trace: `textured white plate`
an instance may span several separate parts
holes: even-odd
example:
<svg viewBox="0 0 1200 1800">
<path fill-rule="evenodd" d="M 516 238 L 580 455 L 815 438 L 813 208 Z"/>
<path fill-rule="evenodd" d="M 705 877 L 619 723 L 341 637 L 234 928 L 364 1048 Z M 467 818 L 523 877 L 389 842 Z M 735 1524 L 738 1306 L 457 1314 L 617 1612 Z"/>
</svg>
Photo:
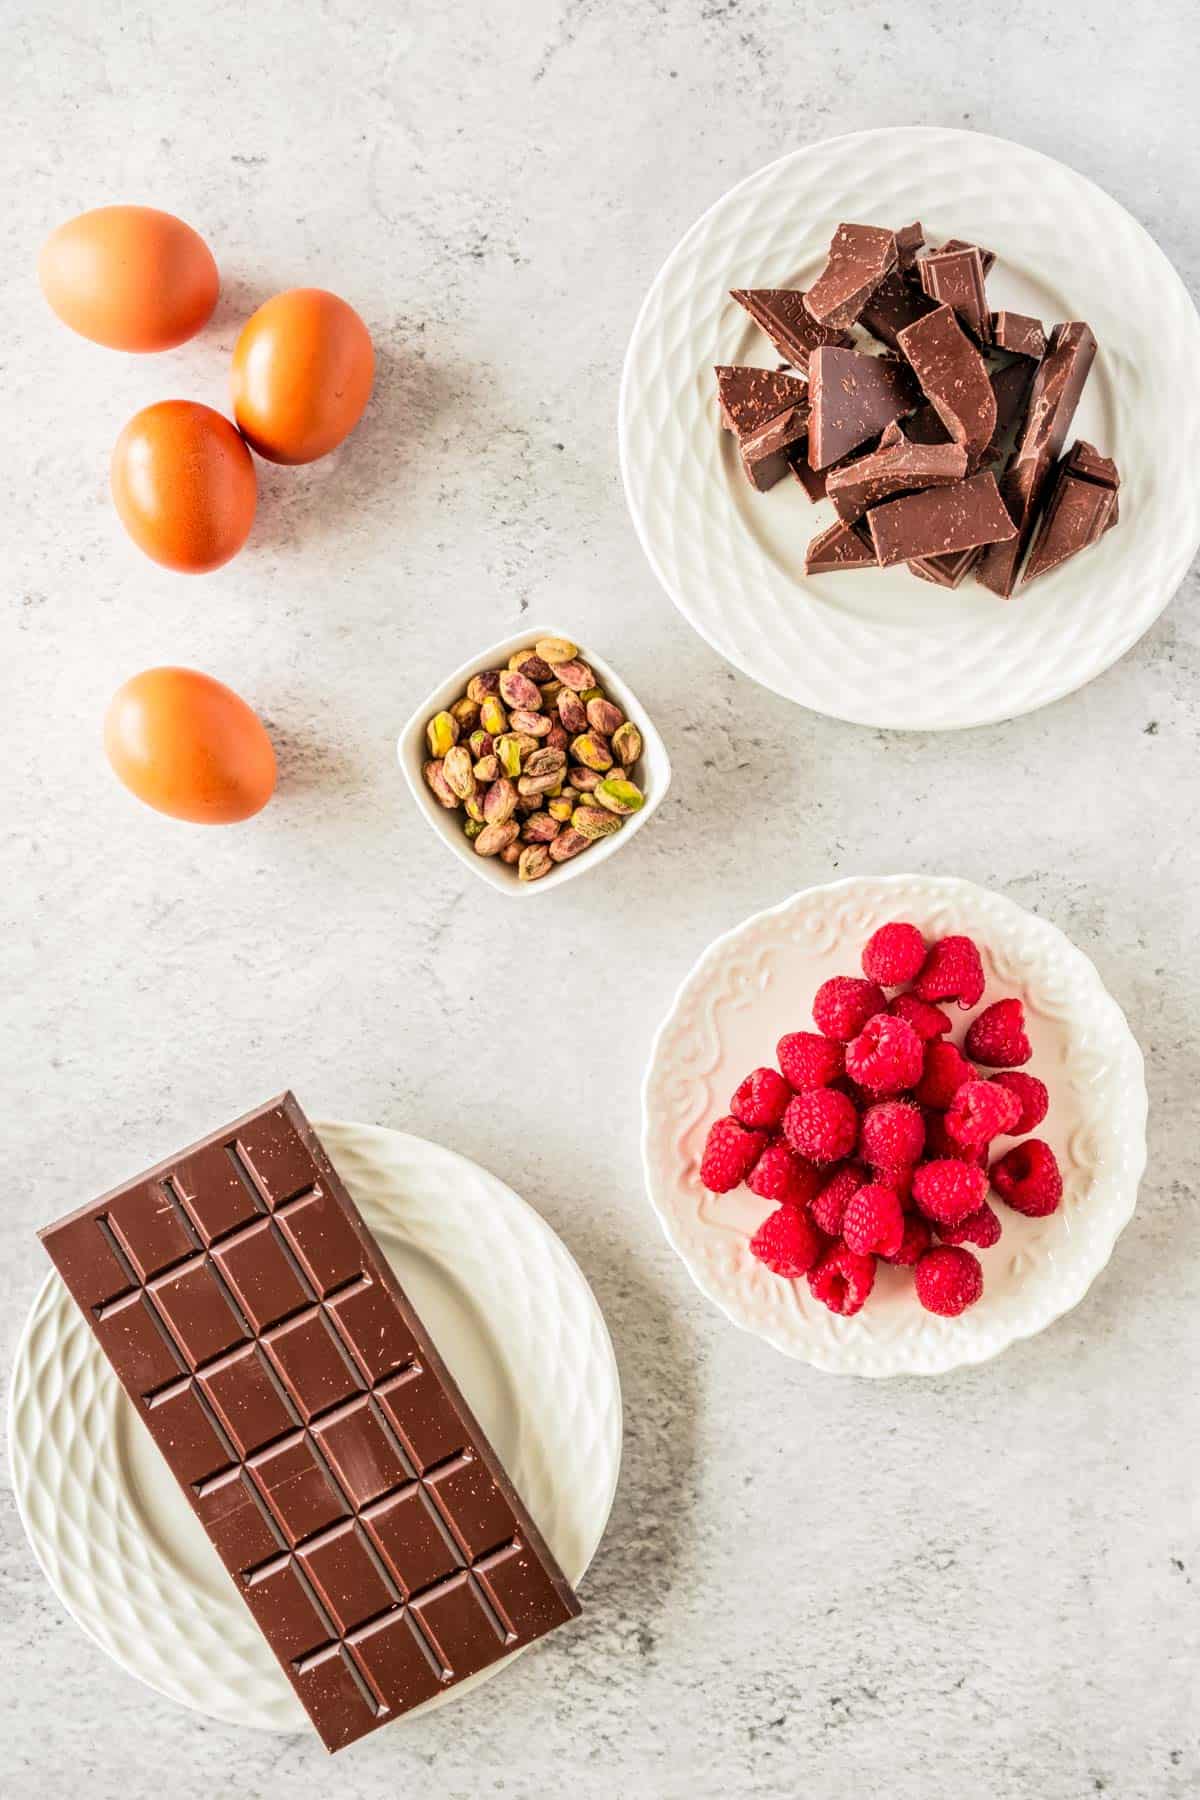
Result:
<svg viewBox="0 0 1200 1800">
<path fill-rule="evenodd" d="M 958 130 L 902 128 L 872 131 L 816 144 L 765 167 L 725 195 L 688 233 L 664 266 L 644 302 L 627 354 L 620 398 L 620 451 L 628 504 L 650 563 L 681 612 L 721 655 L 762 684 L 819 712 L 874 727 L 948 729 L 1015 717 L 1075 690 L 1115 662 L 1158 618 L 1200 545 L 1200 320 L 1179 278 L 1145 231 L 1116 202 L 1075 172 L 1021 145 Z M 1086 318 L 1101 347 L 1073 429 L 1116 457 L 1122 475 L 1121 524 L 1098 545 L 1007 603 L 969 582 L 953 593 L 919 582 L 902 568 L 805 578 L 804 546 L 835 517 L 828 502 L 814 508 L 792 478 L 759 495 L 743 480 L 730 434 L 719 430 L 713 363 L 778 364 L 776 349 L 729 296 L 729 288 L 808 286 L 839 220 L 901 224 L 920 217 L 933 243 L 953 234 L 982 243 L 999 255 L 988 285 L 993 304 L 1035 314 L 1047 322 Z"/>
<path fill-rule="evenodd" d="M 384 1127 L 325 1122 L 316 1127 L 372 1231 L 409 1293 L 506 1469 L 573 1586 L 582 1578 L 603 1535 L 619 1475 L 622 1428 L 618 1372 L 603 1316 L 580 1270 L 548 1225 L 516 1194 L 478 1166 L 439 1146 Z M 18 1348 L 10 1404 L 10 1451 L 17 1506 L 36 1555 L 56 1592 L 80 1625 L 125 1669 L 174 1700 L 230 1723 L 283 1731 L 309 1730 L 304 1711 L 56 1273 L 42 1285 Z M 443 1704 L 499 1672 L 500 1663 L 417 1710 Z"/>
<path fill-rule="evenodd" d="M 1054 927 L 1006 899 L 964 881 L 923 875 L 852 879 L 810 889 L 750 919 L 711 945 L 685 980 L 657 1037 L 644 1083 L 644 1162 L 650 1197 L 669 1239 L 700 1289 L 739 1326 L 823 1370 L 871 1376 L 936 1373 L 984 1359 L 1046 1326 L 1079 1301 L 1104 1265 L 1133 1210 L 1144 1164 L 1147 1103 L 1142 1057 L 1123 1015 L 1089 960 Z M 859 974 L 862 945 L 880 923 L 909 919 L 931 937 L 964 932 L 979 943 L 989 984 L 981 1006 L 1009 994 L 1023 999 L 1034 1054 L 1029 1066 L 1050 1088 L 1050 1113 L 1037 1132 L 1054 1148 L 1064 1175 L 1064 1200 L 1056 1213 L 1042 1220 L 1024 1219 L 997 1201 L 1004 1232 L 997 1246 L 980 1253 L 985 1283 L 982 1300 L 956 1320 L 925 1313 L 915 1296 L 910 1271 L 880 1267 L 874 1291 L 860 1314 L 840 1319 L 812 1297 L 806 1283 L 780 1280 L 749 1255 L 749 1238 L 771 1208 L 743 1188 L 721 1197 L 705 1192 L 697 1170 L 709 1123 L 727 1112 L 730 1093 L 751 1067 L 773 1063 L 776 1042 L 788 1030 L 813 1029 L 810 1003 L 818 985 L 832 974 Z"/>
</svg>

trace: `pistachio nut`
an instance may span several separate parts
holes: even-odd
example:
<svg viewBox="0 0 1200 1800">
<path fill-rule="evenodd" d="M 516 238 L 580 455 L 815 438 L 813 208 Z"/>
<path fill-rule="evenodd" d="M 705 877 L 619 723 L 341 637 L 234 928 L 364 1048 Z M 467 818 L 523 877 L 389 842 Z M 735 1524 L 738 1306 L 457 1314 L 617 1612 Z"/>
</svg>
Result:
<svg viewBox="0 0 1200 1800">
<path fill-rule="evenodd" d="M 565 795 L 547 801 L 547 811 L 550 817 L 559 822 L 567 822 L 570 818 L 575 804 L 573 796 Z"/>
<path fill-rule="evenodd" d="M 544 795 L 539 793 L 531 795 L 519 795 L 517 803 L 517 813 L 523 818 L 528 817 L 544 807 L 545 802 Z"/>
<path fill-rule="evenodd" d="M 447 751 L 443 763 L 443 773 L 448 784 L 461 800 L 465 800 L 474 794 L 476 784 L 469 750 L 463 745 L 459 744 Z"/>
<path fill-rule="evenodd" d="M 578 647 L 566 639 L 552 638 L 543 638 L 535 644 L 535 653 L 551 666 L 572 661 L 578 654 Z"/>
<path fill-rule="evenodd" d="M 494 736 L 504 733 L 508 727 L 507 715 L 499 697 L 489 694 L 482 703 L 480 713 L 480 723 L 483 729 Z"/>
<path fill-rule="evenodd" d="M 576 760 L 585 767 L 603 773 L 613 767 L 613 760 L 606 738 L 599 733 L 590 732 L 575 738 L 571 745 L 571 751 Z"/>
<path fill-rule="evenodd" d="M 549 851 L 543 843 L 530 844 L 522 853 L 518 862 L 518 879 L 527 882 L 538 880 L 549 873 L 554 866 Z"/>
<path fill-rule="evenodd" d="M 552 720 L 544 714 L 515 708 L 510 714 L 510 728 L 514 731 L 541 739 L 552 731 Z"/>
<path fill-rule="evenodd" d="M 644 796 L 633 782 L 619 777 L 611 776 L 597 784 L 593 797 L 595 802 L 619 817 L 627 817 L 641 809 L 644 803 Z"/>
<path fill-rule="evenodd" d="M 549 847 L 550 858 L 555 862 L 565 862 L 587 849 L 591 840 L 569 825 L 553 841 Z"/>
<path fill-rule="evenodd" d="M 454 702 L 449 711 L 460 727 L 460 735 L 469 734 L 479 724 L 480 708 L 479 703 L 469 698 L 464 697 Z"/>
<path fill-rule="evenodd" d="M 580 697 L 585 706 L 594 700 L 604 698 L 603 690 L 598 685 L 581 690 Z"/>
<path fill-rule="evenodd" d="M 508 707 L 530 711 L 541 710 L 542 698 L 537 686 L 530 678 L 518 671 L 509 669 L 500 674 L 500 697 Z"/>
<path fill-rule="evenodd" d="M 591 842 L 613 834 L 621 828 L 622 820 L 613 813 L 596 806 L 580 806 L 573 811 L 570 827 Z"/>
<path fill-rule="evenodd" d="M 476 854 L 487 857 L 499 854 L 510 844 L 517 840 L 519 833 L 519 826 L 515 820 L 509 819 L 502 822 L 489 823 L 475 840 L 474 847 Z"/>
<path fill-rule="evenodd" d="M 440 805 L 449 810 L 455 809 L 459 804 L 459 799 L 445 779 L 443 763 L 441 759 L 435 759 L 426 762 L 423 766 L 423 778 Z"/>
<path fill-rule="evenodd" d="M 594 686 L 595 678 L 591 667 L 577 657 L 551 664 L 554 677 L 562 682 L 564 686 L 576 692 L 590 689 Z"/>
<path fill-rule="evenodd" d="M 471 678 L 466 690 L 466 697 L 481 704 L 487 698 L 499 693 L 499 670 L 486 670 L 478 673 Z"/>
<path fill-rule="evenodd" d="M 546 747 L 558 749 L 565 752 L 569 744 L 569 738 L 565 729 L 560 725 L 553 725 L 545 740 Z"/>
<path fill-rule="evenodd" d="M 484 822 L 474 819 L 468 819 L 464 824 L 464 834 L 469 841 L 473 841 L 481 835 L 485 828 Z"/>
<path fill-rule="evenodd" d="M 509 669 L 523 674 L 539 685 L 554 678 L 551 669 L 546 660 L 537 654 L 536 649 L 526 649 L 514 653 L 509 662 Z"/>
<path fill-rule="evenodd" d="M 477 729 L 470 734 L 468 741 L 468 746 L 475 762 L 493 754 L 494 745 L 490 734 L 482 729 Z"/>
<path fill-rule="evenodd" d="M 503 823 L 510 819 L 515 809 L 518 795 L 511 780 L 501 776 L 489 786 L 483 797 L 483 815 L 489 825 Z"/>
<path fill-rule="evenodd" d="M 560 785 L 560 776 L 552 771 L 541 775 L 523 774 L 518 781 L 518 790 L 523 798 L 544 797 L 553 789 Z"/>
<path fill-rule="evenodd" d="M 587 793 L 593 791 L 602 778 L 602 774 L 595 770 L 582 766 L 576 765 L 569 769 L 567 778 L 571 786 L 581 793 Z"/>
<path fill-rule="evenodd" d="M 519 840 L 514 840 L 501 851 L 499 859 L 503 863 L 511 865 L 518 863 L 522 852 L 522 846 Z"/>
<path fill-rule="evenodd" d="M 520 774 L 522 759 L 520 744 L 515 736 L 505 734 L 495 738 L 495 753 L 506 775 L 514 779 Z"/>
<path fill-rule="evenodd" d="M 468 818 L 481 824 L 485 822 L 482 793 L 477 789 L 473 795 L 462 803 Z"/>
<path fill-rule="evenodd" d="M 641 757 L 643 749 L 643 741 L 641 733 L 631 721 L 626 720 L 613 734 L 611 744 L 614 755 L 621 766 L 627 769 L 633 766 Z"/>
<path fill-rule="evenodd" d="M 577 734 L 586 730 L 588 721 L 585 707 L 578 695 L 568 688 L 564 687 L 557 697 L 557 711 L 562 725 L 570 734 Z"/>
<path fill-rule="evenodd" d="M 499 759 L 495 754 L 490 754 L 474 764 L 473 772 L 477 781 L 486 784 L 493 782 L 500 776 L 501 771 Z"/>
<path fill-rule="evenodd" d="M 524 767 L 524 773 L 529 776 L 539 778 L 551 774 L 557 782 L 562 780 L 566 765 L 566 757 L 564 751 L 550 748 L 539 748 L 527 758 Z"/>
<path fill-rule="evenodd" d="M 556 678 L 538 684 L 542 697 L 544 707 L 551 708 L 555 706 L 559 694 L 562 690 L 562 685 Z"/>
<path fill-rule="evenodd" d="M 459 726 L 457 721 L 449 711 L 443 711 L 436 714 L 427 724 L 426 735 L 432 757 L 436 759 L 444 756 L 448 750 L 456 745 L 459 737 Z"/>
<path fill-rule="evenodd" d="M 527 842 L 548 843 L 556 837 L 560 828 L 559 821 L 553 818 L 548 811 L 539 811 L 529 816 L 522 827 L 521 836 Z"/>
<path fill-rule="evenodd" d="M 621 708 L 607 698 L 597 697 L 588 701 L 586 705 L 587 720 L 592 729 L 607 737 L 611 737 L 624 721 L 625 716 Z"/>
</svg>

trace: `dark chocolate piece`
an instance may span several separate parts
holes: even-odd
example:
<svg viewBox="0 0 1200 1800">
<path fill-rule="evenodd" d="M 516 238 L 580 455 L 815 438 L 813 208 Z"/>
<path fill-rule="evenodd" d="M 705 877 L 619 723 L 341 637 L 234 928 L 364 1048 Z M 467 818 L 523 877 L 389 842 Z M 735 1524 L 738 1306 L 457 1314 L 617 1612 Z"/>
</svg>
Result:
<svg viewBox="0 0 1200 1800">
<path fill-rule="evenodd" d="M 807 443 L 801 443 L 790 446 L 786 454 L 791 472 L 801 484 L 811 502 L 818 503 L 826 497 L 826 484 L 829 470 L 811 470 L 807 458 Z"/>
<path fill-rule="evenodd" d="M 950 252 L 974 249 L 978 250 L 982 261 L 983 273 L 985 277 L 989 274 L 996 261 L 996 255 L 989 250 L 967 241 L 956 238 L 952 238 L 944 243 L 940 248 L 942 252 Z"/>
<path fill-rule="evenodd" d="M 982 552 L 982 547 L 977 546 L 946 555 L 910 559 L 907 564 L 910 571 L 920 579 L 947 589 L 955 589 L 960 586 L 966 575 L 974 566 Z"/>
<path fill-rule="evenodd" d="M 1022 356 L 1039 359 L 1045 354 L 1046 342 L 1043 326 L 1038 319 L 1004 310 L 991 314 L 991 338 L 997 348 Z"/>
<path fill-rule="evenodd" d="M 786 474 L 788 465 L 783 449 L 806 435 L 809 413 L 806 384 L 789 375 L 764 369 L 739 366 L 719 366 L 715 369 L 723 426 L 736 436 L 746 478 L 760 491 L 765 491 Z"/>
<path fill-rule="evenodd" d="M 1013 540 L 990 547 L 980 562 L 976 578 L 988 589 L 1006 598 L 1014 592 L 1023 555 L 1031 539 L 1053 465 L 1060 454 L 1096 353 L 1096 340 L 1087 324 L 1080 321 L 1058 324 L 1052 333 L 1045 358 L 1038 364 L 1025 417 L 1012 458 L 1002 480 L 1002 494 L 1018 530 Z"/>
<path fill-rule="evenodd" d="M 1032 383 L 1036 365 L 1028 359 L 1018 358 L 994 372 L 990 378 L 997 405 L 997 423 L 983 463 L 988 466 L 1000 460 L 1007 438 L 1022 417 Z"/>
<path fill-rule="evenodd" d="M 986 296 L 983 262 L 979 248 L 971 246 L 959 249 L 943 250 L 922 257 L 918 265 L 922 287 L 932 301 L 951 305 L 961 321 L 978 341 L 985 343 L 991 338 L 991 319 Z"/>
<path fill-rule="evenodd" d="M 933 406 L 925 401 L 905 422 L 905 432 L 912 442 L 930 445 L 945 444 L 953 441 Z"/>
<path fill-rule="evenodd" d="M 799 290 L 732 290 L 731 295 L 751 316 L 790 365 L 802 373 L 807 371 L 810 351 L 824 345 L 846 345 L 851 341 L 845 332 L 820 325 L 806 312 L 804 292 Z"/>
<path fill-rule="evenodd" d="M 900 271 L 908 272 L 913 269 L 919 252 L 924 248 L 925 242 L 923 227 L 918 220 L 894 232 Z"/>
<path fill-rule="evenodd" d="M 1102 455 L 1095 447 L 1085 440 L 1079 439 L 1073 445 L 1063 460 L 1062 466 L 1066 471 L 1115 490 L 1120 487 L 1120 476 L 1115 461 Z"/>
<path fill-rule="evenodd" d="M 289 1093 L 41 1232 L 45 1247 L 328 1747 L 337 1750 L 576 1616 L 579 1605 L 296 1102 Z"/>
<path fill-rule="evenodd" d="M 1114 462 L 1080 439 L 1057 467 L 1050 496 L 1032 545 L 1021 581 L 1021 589 L 1097 542 L 1115 522 L 1119 476 Z"/>
<path fill-rule="evenodd" d="M 838 572 L 847 569 L 875 566 L 876 560 L 874 551 L 864 534 L 851 525 L 840 519 L 810 542 L 805 555 L 805 574 L 816 574 Z"/>
<path fill-rule="evenodd" d="M 950 487 L 925 490 L 873 508 L 866 517 L 879 564 L 886 567 L 901 561 L 948 554 L 1015 537 L 1017 531 L 1003 503 L 994 475 L 988 470 Z"/>
<path fill-rule="evenodd" d="M 897 267 L 886 276 L 864 307 L 859 322 L 875 336 L 894 350 L 899 348 L 899 331 L 934 310 L 935 306 L 915 280 L 908 279 Z"/>
<path fill-rule="evenodd" d="M 955 484 L 966 474 L 966 449 L 953 443 L 931 446 L 915 443 L 906 438 L 898 422 L 887 427 L 876 451 L 828 474 L 827 491 L 840 517 L 850 524 L 889 496 L 902 492 Z"/>
<path fill-rule="evenodd" d="M 871 226 L 841 223 L 836 228 L 823 270 L 805 296 L 805 305 L 812 318 L 828 328 L 846 330 L 857 321 L 866 303 L 884 278 L 897 265 L 898 251 L 895 236 L 891 231 Z"/>
<path fill-rule="evenodd" d="M 809 427 L 809 464 L 814 469 L 826 468 L 880 433 L 889 423 L 917 409 L 921 396 L 906 364 L 892 357 L 870 355 L 848 349 L 823 347 L 812 354 L 809 369 L 810 414 Z"/>
<path fill-rule="evenodd" d="M 981 352 L 962 329 L 951 306 L 939 305 L 936 310 L 900 332 L 900 347 L 913 368 L 922 387 L 953 440 L 966 446 L 969 468 L 976 468 L 988 449 L 996 424 L 996 399 Z"/>
</svg>

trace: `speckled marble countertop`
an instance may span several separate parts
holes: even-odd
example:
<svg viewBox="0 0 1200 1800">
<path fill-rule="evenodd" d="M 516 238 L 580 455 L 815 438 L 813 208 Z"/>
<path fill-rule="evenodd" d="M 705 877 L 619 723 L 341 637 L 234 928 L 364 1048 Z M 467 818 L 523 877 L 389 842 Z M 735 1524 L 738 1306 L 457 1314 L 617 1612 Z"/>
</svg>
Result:
<svg viewBox="0 0 1200 1800">
<path fill-rule="evenodd" d="M 703 207 L 762 162 L 806 140 L 886 122 L 955 123 L 1022 139 L 1090 173 L 1147 224 L 1195 290 L 1200 276 L 1193 184 L 1200 46 L 1188 0 L 996 9 L 919 0 L 503 0 L 445 9 L 344 0 L 57 8 L 8 0 L 0 129 L 7 189 L 0 229 L 8 451 L 0 490 L 6 799 L 0 1028 L 6 1132 L 0 1251 L 6 1364 L 42 1267 L 34 1226 L 289 1082 L 313 1111 L 402 1126 L 459 1148 L 512 1181 L 560 1232 L 594 1283 L 616 1341 L 628 1407 L 624 1476 L 608 1536 L 585 1586 L 586 1618 L 463 1704 L 369 1740 L 329 1765 L 314 1741 L 239 1735 L 164 1702 L 113 1667 L 64 1614 L 29 1555 L 6 1487 L 0 1498 L 0 1787 L 13 1796 L 244 1796 L 825 1796 L 905 1800 L 1181 1800 L 1199 1789 L 1195 1362 L 1200 1296 L 1195 1170 L 1198 577 L 1125 661 L 1081 694 L 1012 725 L 935 738 L 859 731 L 792 708 L 722 666 L 659 593 L 624 514 L 613 432 L 620 357 L 641 297 L 664 255 Z M 1055 919 L 1096 961 L 1147 1051 L 1151 1165 L 1136 1218 L 1083 1307 L 994 1364 L 928 1383 L 849 1384 L 789 1363 L 731 1328 L 698 1296 L 663 1241 L 640 1189 L 636 1073 L 679 976 L 715 932 L 814 880 L 918 865 L 972 877 Z M 392 738 L 416 698 L 475 648 L 518 628 L 523 612 L 562 621 L 618 664 L 654 713 L 676 763 L 671 799 L 634 847 L 542 907 L 498 902 L 444 853 L 401 789 Z M 219 575 L 192 583 L 155 569 L 124 541 L 105 495 L 108 448 L 132 410 L 175 393 L 223 404 L 226 359 L 242 316 L 275 289 L 304 282 L 333 286 L 360 306 L 381 353 L 377 398 L 343 451 L 306 471 L 261 469 L 261 513 L 250 550 Z M 263 712 L 282 751 L 282 791 L 253 828 L 206 834 L 172 826 L 125 801 L 96 748 L 108 694 L 137 667 L 178 659 L 230 680 Z M 32 264 L 47 228 L 84 207 L 121 197 L 178 210 L 216 247 L 226 292 L 204 337 L 165 359 L 124 360 L 72 338 L 40 305 Z M 533 1001 L 546 1074 L 502 1052 Z"/>
</svg>

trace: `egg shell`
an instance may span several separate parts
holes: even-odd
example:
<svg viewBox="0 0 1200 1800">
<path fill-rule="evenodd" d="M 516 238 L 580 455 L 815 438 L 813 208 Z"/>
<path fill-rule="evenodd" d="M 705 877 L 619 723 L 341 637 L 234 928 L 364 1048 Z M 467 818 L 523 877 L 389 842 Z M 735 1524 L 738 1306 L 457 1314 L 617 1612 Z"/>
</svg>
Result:
<svg viewBox="0 0 1200 1800">
<path fill-rule="evenodd" d="M 114 448 L 111 465 L 111 489 L 116 509 L 131 538 L 146 555 L 166 567 L 185 573 L 204 573 L 220 567 L 240 550 L 253 524 L 258 496 L 253 460 L 242 438 L 227 418 L 206 406 L 186 400 L 167 400 L 143 409 L 128 422 Z"/>
<path fill-rule="evenodd" d="M 299 288 L 276 295 L 257 310 L 245 324 L 235 346 L 231 372 L 234 415 L 240 430 L 257 454 L 277 464 L 305 464 L 326 455 L 346 438 L 364 412 L 373 386 L 374 354 L 368 329 L 354 308 L 337 296 L 322 289 Z"/>
<path fill-rule="evenodd" d="M 235 823 L 252 817 L 266 805 L 276 785 L 276 762 L 271 742 L 257 714 L 231 688 L 202 672 L 180 667 L 160 667 L 143 671 L 126 682 L 113 696 L 104 721 L 104 747 L 111 766 L 125 787 L 144 804 L 173 818 L 201 824 Z"/>
<path fill-rule="evenodd" d="M 134 205 L 111 205 L 85 212 L 60 226 L 45 243 L 39 256 L 38 277 L 45 297 L 57 316 L 75 332 L 106 347 L 131 352 L 156 352 L 172 348 L 193 336 L 211 316 L 219 294 L 219 274 L 212 254 L 202 237 L 182 220 L 158 209 Z"/>
</svg>

